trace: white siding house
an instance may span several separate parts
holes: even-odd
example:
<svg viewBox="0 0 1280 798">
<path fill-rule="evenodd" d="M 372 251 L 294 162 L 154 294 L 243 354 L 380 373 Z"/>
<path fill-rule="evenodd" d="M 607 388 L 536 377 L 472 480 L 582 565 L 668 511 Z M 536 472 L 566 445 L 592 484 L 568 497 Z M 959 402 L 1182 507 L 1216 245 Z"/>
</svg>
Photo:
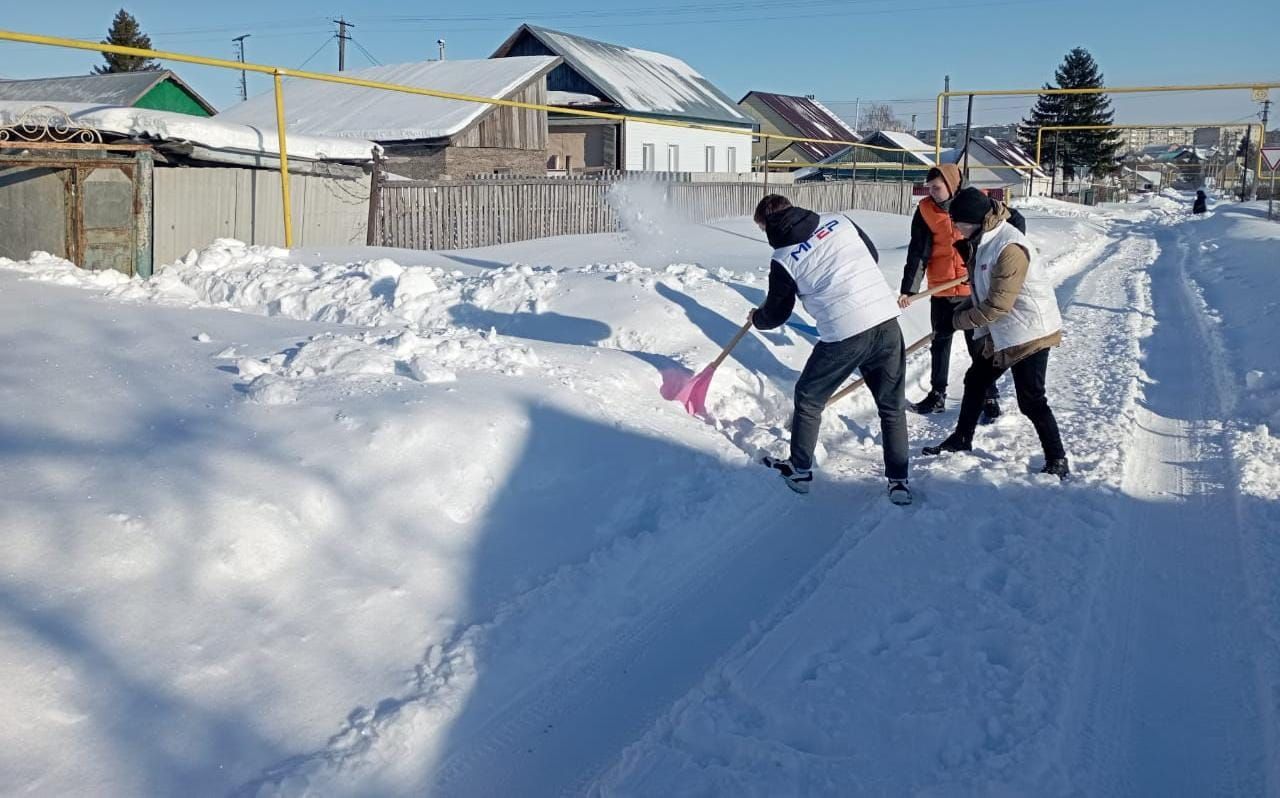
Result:
<svg viewBox="0 0 1280 798">
<path fill-rule="evenodd" d="M 749 132 L 741 134 L 688 129 L 640 122 L 627 121 L 622 129 L 626 155 L 620 168 L 630 170 L 729 173 L 742 173 L 750 170 L 750 157 L 752 138 Z M 651 147 L 657 162 L 646 161 L 645 147 Z M 677 156 L 674 166 L 668 158 L 672 151 Z"/>
</svg>

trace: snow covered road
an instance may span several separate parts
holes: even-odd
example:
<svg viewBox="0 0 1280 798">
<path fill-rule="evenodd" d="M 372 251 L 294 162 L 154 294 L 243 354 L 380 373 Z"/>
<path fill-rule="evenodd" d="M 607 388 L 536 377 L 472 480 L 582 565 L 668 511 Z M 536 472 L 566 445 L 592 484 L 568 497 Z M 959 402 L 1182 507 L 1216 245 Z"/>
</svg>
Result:
<svg viewBox="0 0 1280 798">
<path fill-rule="evenodd" d="M 0 545 L 7 552 L 0 605 L 0 699 L 24 720 L 0 733 L 0 793 L 343 795 L 1280 795 L 1280 540 L 1280 446 L 1266 425 L 1280 366 L 1231 302 L 1277 302 L 1262 265 L 1278 241 L 1248 207 L 1220 206 L 1209 220 L 1186 220 L 1184 198 L 1163 197 L 1097 210 L 1040 200 L 1025 205 L 1030 232 L 1057 281 L 1067 337 L 1050 359 L 1050 393 L 1077 476 L 1065 485 L 1039 473 L 1038 442 L 1006 391 L 1006 416 L 980 431 L 974 453 L 912 463 L 919 503 L 905 511 L 884 501 L 874 409 L 864 394 L 833 408 L 823 428 L 819 481 L 808 498 L 789 493 L 752 460 L 783 445 L 790 388 L 812 340 L 798 327 L 749 337 L 717 376 L 706 425 L 658 397 L 659 369 L 704 365 L 763 293 L 765 247 L 746 219 L 678 230 L 682 263 L 666 266 L 668 248 L 606 235 L 550 240 L 465 253 L 424 253 L 420 263 L 345 252 L 346 262 L 221 242 L 145 284 L 93 278 L 40 258 L 0 274 L 0 345 L 10 354 L 0 386 L 9 413 L 0 433 Z M 901 264 L 907 218 L 859 213 L 893 273 Z M 912 452 L 948 433 L 959 396 L 945 415 L 911 418 Z M 928 354 L 913 356 L 911 398 L 923 394 Z M 923 331 L 919 312 L 903 320 L 910 340 Z M 958 386 L 967 355 L 956 346 L 952 383 Z"/>
</svg>

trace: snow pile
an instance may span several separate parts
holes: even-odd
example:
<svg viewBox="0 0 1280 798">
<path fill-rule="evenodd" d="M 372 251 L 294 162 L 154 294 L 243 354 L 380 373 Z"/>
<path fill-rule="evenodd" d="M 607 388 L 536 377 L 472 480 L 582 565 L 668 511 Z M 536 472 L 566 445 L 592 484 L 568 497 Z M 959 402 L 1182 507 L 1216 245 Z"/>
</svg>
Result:
<svg viewBox="0 0 1280 798">
<path fill-rule="evenodd" d="M 132 282 L 113 293 L 123 299 L 183 301 L 305 320 L 366 326 L 409 324 L 429 330 L 448 326 L 450 309 L 465 305 L 483 310 L 538 310 L 541 300 L 557 283 L 553 270 L 514 264 L 475 276 L 436 267 L 404 266 L 386 258 L 347 262 L 300 263 L 291 259 L 289 251 L 273 247 L 247 244 L 231 239 L 220 239 L 201 251 L 193 251 L 175 263 L 162 268 L 152 280 Z"/>
<path fill-rule="evenodd" d="M 18 261 L 0 257 L 0 268 L 23 272 L 36 281 L 89 288 L 111 288 L 129 284 L 131 280 L 126 275 L 113 270 L 91 271 L 81 269 L 71 262 L 43 251 L 32 252 L 28 260 Z"/>
<path fill-rule="evenodd" d="M 1044 214 L 1062 218 L 1077 218 L 1097 220 L 1101 220 L 1105 218 L 1101 212 L 1090 206 L 1040 196 L 1017 198 L 1012 204 L 1022 211 L 1032 211 L 1038 214 Z"/>
<path fill-rule="evenodd" d="M 389 335 L 374 332 L 352 335 L 325 333 L 265 358 L 238 357 L 235 366 L 242 379 L 247 381 L 245 391 L 249 398 L 261 404 L 285 404 L 295 402 L 302 391 L 321 380 L 406 376 L 423 383 L 444 383 L 457 381 L 457 370 L 483 371 L 518 377 L 539 364 L 537 355 L 528 347 L 504 341 L 494 332 L 484 334 L 471 330 L 457 328 L 423 336 L 408 329 Z"/>
<path fill-rule="evenodd" d="M 1268 502 L 1280 502 L 1280 436 L 1275 435 L 1266 425 L 1259 425 L 1250 429 L 1237 431 L 1233 436 L 1234 457 L 1241 470 L 1240 489 L 1243 494 Z"/>
<path fill-rule="evenodd" d="M 1280 260 L 1280 226 L 1265 218 L 1265 203 L 1219 206 L 1185 230 L 1174 243 L 1184 262 L 1190 289 L 1202 310 L 1202 315 L 1220 337 L 1221 357 L 1233 383 L 1229 398 L 1240 403 L 1239 411 L 1255 422 L 1265 422 L 1273 429 L 1280 429 L 1280 350 L 1275 343 L 1274 316 L 1280 305 L 1275 296 L 1276 267 Z"/>
</svg>

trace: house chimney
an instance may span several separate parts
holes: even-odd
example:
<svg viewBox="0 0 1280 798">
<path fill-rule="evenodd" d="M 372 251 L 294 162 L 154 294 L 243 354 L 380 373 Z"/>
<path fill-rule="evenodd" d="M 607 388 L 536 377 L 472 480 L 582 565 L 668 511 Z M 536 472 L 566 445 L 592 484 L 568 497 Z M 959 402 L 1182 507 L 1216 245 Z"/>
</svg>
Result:
<svg viewBox="0 0 1280 798">
<path fill-rule="evenodd" d="M 438 39 L 436 43 L 438 47 L 438 60 L 442 61 L 445 60 L 445 55 L 446 41 L 442 38 Z"/>
</svg>

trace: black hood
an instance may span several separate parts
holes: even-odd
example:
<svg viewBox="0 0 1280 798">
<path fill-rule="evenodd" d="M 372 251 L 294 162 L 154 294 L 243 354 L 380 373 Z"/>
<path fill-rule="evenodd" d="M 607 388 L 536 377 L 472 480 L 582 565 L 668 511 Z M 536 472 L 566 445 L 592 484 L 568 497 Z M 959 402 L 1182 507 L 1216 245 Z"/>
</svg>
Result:
<svg viewBox="0 0 1280 798">
<path fill-rule="evenodd" d="M 765 218 L 765 230 L 769 244 L 776 249 L 801 243 L 813 235 L 819 224 L 819 215 L 813 211 L 796 207 L 792 207 L 773 214 Z"/>
</svg>

